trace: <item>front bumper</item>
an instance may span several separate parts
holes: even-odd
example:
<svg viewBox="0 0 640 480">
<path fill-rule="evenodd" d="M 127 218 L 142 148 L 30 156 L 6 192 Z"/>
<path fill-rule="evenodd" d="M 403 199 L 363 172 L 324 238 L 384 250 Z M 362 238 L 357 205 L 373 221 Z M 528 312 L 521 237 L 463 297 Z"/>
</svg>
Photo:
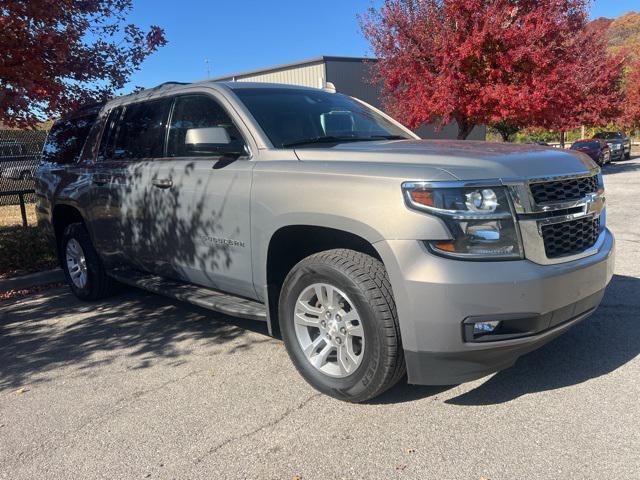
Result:
<svg viewBox="0 0 640 480">
<path fill-rule="evenodd" d="M 510 366 L 522 355 L 542 346 L 591 314 L 598 305 L 613 274 L 614 262 L 614 238 L 608 230 L 604 242 L 597 254 L 579 260 L 555 265 L 539 265 L 527 260 L 496 262 L 474 262 L 445 259 L 429 253 L 421 242 L 406 240 L 381 241 L 375 244 L 389 272 L 398 312 L 409 383 L 431 385 L 454 384 L 479 378 Z M 537 329 L 526 336 L 511 339 L 477 343 L 464 341 L 464 320 L 474 316 L 503 318 L 508 317 L 536 318 Z"/>
<path fill-rule="evenodd" d="M 612 148 L 611 153 L 611 161 L 619 160 L 623 159 L 627 151 L 625 149 L 613 150 Z"/>
</svg>

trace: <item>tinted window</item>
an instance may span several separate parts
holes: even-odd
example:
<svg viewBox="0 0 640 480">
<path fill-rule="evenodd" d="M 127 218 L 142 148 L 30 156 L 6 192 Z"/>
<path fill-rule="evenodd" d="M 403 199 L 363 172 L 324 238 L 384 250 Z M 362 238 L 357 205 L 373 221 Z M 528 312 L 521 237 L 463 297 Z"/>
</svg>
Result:
<svg viewBox="0 0 640 480">
<path fill-rule="evenodd" d="M 600 148 L 600 142 L 598 141 L 586 141 L 582 142 L 578 142 L 574 143 L 571 147 L 571 149 L 584 148 L 596 149 Z"/>
<path fill-rule="evenodd" d="M 88 134 L 96 118 L 96 115 L 90 115 L 68 120 L 62 120 L 55 123 L 49 133 L 43 149 L 42 161 L 60 164 L 66 164 L 75 163 L 78 159 Z"/>
<path fill-rule="evenodd" d="M 117 131 L 117 123 L 122 113 L 122 107 L 118 107 L 110 111 L 102 135 L 98 155 L 98 161 L 113 157 L 113 140 L 115 136 L 115 132 Z"/>
<path fill-rule="evenodd" d="M 203 156 L 220 155 L 213 152 L 197 152 L 190 150 L 185 141 L 187 132 L 190 129 L 221 127 L 226 130 L 232 143 L 244 143 L 240 133 L 225 110 L 211 97 L 204 95 L 191 95 L 176 98 L 169 128 L 167 156 L 171 157 L 188 156 Z"/>
<path fill-rule="evenodd" d="M 119 159 L 151 158 L 164 156 L 164 144 L 166 120 L 171 100 L 166 98 L 152 101 L 131 104 L 124 107 L 124 112 L 117 123 L 116 132 L 110 131 L 110 137 L 114 137 L 112 142 L 111 138 L 107 139 L 108 145 L 113 144 L 108 156 Z"/>
<path fill-rule="evenodd" d="M 594 134 L 594 138 L 607 139 L 619 139 L 623 138 L 623 134 L 619 132 L 602 132 L 595 135 Z"/>
<path fill-rule="evenodd" d="M 347 96 L 318 90 L 273 88 L 238 88 L 233 91 L 247 107 L 275 146 L 284 148 L 289 144 L 309 139 L 324 137 L 335 137 L 352 140 L 377 140 L 387 137 L 411 138 L 407 133 L 379 114 Z"/>
</svg>

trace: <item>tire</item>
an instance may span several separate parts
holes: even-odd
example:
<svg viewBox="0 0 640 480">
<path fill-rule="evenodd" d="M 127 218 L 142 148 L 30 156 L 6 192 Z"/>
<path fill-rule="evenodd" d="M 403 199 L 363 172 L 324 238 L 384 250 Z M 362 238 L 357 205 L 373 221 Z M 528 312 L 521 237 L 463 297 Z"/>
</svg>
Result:
<svg viewBox="0 0 640 480">
<path fill-rule="evenodd" d="M 82 223 L 74 223 L 67 226 L 63 234 L 60 244 L 60 262 L 67 282 L 75 296 L 86 301 L 97 300 L 111 296 L 114 290 L 114 281 L 106 275 L 105 270 L 86 229 Z M 81 257 L 76 258 L 74 264 L 73 257 L 77 252 Z M 80 281 L 83 277 L 78 275 L 79 271 L 84 273 L 84 281 Z M 84 257 L 84 262 L 77 260 Z"/>
<path fill-rule="evenodd" d="M 631 158 L 631 153 L 629 150 L 629 152 L 624 154 L 624 159 L 626 160 L 630 160 Z"/>
<path fill-rule="evenodd" d="M 320 392 L 338 399 L 356 403 L 366 401 L 379 395 L 394 385 L 405 375 L 406 369 L 394 299 L 386 270 L 383 264 L 371 256 L 351 250 L 337 249 L 322 252 L 309 256 L 297 264 L 287 275 L 280 294 L 279 305 L 281 333 L 289 356 L 297 369 L 307 382 Z M 346 330 L 342 345 L 333 345 L 335 350 L 324 358 L 336 358 L 333 366 L 329 360 L 324 367 L 325 371 L 313 365 L 303 350 L 303 340 L 317 342 L 322 335 L 335 340 L 322 340 L 315 361 L 330 346 L 329 342 L 338 342 L 338 337 Z M 336 315 L 322 330 L 318 320 L 318 328 L 301 325 L 296 310 L 306 311 L 307 307 L 300 310 L 301 303 L 316 309 L 312 315 L 322 312 L 317 318 L 327 319 L 332 313 Z M 324 298 L 331 286 L 337 294 L 334 303 L 340 304 L 331 311 L 319 308 L 318 285 L 325 285 L 320 291 Z M 352 355 L 348 362 L 339 360 L 339 352 L 347 352 L 349 344 Z M 343 323 L 334 323 L 340 320 L 340 312 L 344 315 Z M 344 364 L 353 370 L 343 369 Z M 316 330 L 318 336 L 310 337 Z M 360 363 L 352 361 L 356 357 Z"/>
</svg>

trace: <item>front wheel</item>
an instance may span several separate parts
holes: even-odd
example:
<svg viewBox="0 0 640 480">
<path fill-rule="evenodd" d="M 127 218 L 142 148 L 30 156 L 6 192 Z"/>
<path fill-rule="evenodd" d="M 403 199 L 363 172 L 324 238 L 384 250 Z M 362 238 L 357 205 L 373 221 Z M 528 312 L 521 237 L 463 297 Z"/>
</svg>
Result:
<svg viewBox="0 0 640 480">
<path fill-rule="evenodd" d="M 315 254 L 303 260 L 294 267 L 286 278 L 281 292 L 279 306 L 282 336 L 290 358 L 303 377 L 316 389 L 335 398 L 352 402 L 366 401 L 380 394 L 398 382 L 406 371 L 396 311 L 390 283 L 383 264 L 371 256 L 351 250 L 337 249 Z"/>
<path fill-rule="evenodd" d="M 624 158 L 627 160 L 631 159 L 631 153 L 630 151 L 624 154 Z"/>
<path fill-rule="evenodd" d="M 92 243 L 89 235 L 83 223 L 74 223 L 65 228 L 60 245 L 60 259 L 66 280 L 74 294 L 82 300 L 96 300 L 110 296 L 114 288 L 113 280 L 107 276 L 101 261 Z"/>
</svg>

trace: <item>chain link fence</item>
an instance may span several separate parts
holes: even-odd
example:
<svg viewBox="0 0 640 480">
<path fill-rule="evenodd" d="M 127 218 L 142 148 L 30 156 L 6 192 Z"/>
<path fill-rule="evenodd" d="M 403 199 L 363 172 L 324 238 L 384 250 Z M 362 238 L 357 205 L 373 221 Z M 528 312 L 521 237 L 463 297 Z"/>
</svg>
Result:
<svg viewBox="0 0 640 480">
<path fill-rule="evenodd" d="M 39 130 L 0 130 L 0 206 L 23 204 L 22 202 L 33 202 L 35 198 L 33 192 L 34 184 L 33 175 L 38 165 L 42 149 L 47 135 L 47 131 Z"/>
</svg>

